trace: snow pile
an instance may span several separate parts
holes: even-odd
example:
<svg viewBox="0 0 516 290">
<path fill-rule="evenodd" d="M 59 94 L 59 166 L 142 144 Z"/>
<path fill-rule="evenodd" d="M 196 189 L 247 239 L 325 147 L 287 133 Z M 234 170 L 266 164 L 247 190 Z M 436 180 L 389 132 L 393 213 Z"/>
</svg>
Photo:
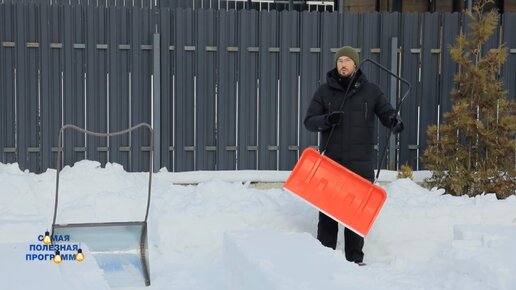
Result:
<svg viewBox="0 0 516 290">
<path fill-rule="evenodd" d="M 375 282 L 362 275 L 353 276 L 353 273 L 359 274 L 358 265 L 346 262 L 340 253 L 323 247 L 310 235 L 306 233 L 289 233 L 269 230 L 265 231 L 247 231 L 228 233 L 224 236 L 224 246 L 223 250 L 226 273 L 227 289 L 247 289 L 251 290 L 270 289 L 344 289 L 351 285 L 360 285 L 361 289 L 367 288 L 374 289 L 380 287 Z"/>
<path fill-rule="evenodd" d="M 251 185 L 252 180 L 278 182 L 286 177 L 275 174 L 248 171 L 172 173 L 163 170 L 153 176 L 152 195 L 148 225 L 151 283 L 150 289 L 275 289 L 345 289 L 355 287 L 362 289 L 516 289 L 516 196 L 500 201 L 493 194 L 473 198 L 447 196 L 439 189 L 427 190 L 408 179 L 395 180 L 395 172 L 382 171 L 381 181 L 388 194 L 387 200 L 365 242 L 365 268 L 345 262 L 341 230 L 336 251 L 320 246 L 316 239 L 317 211 L 299 198 L 279 188 L 259 189 Z M 0 164 L 0 231 L 5 235 L 0 242 L 0 271 L 4 279 L 2 289 L 105 289 L 109 281 L 88 252 L 84 263 L 69 262 L 56 265 L 50 261 L 26 261 L 29 245 L 39 243 L 36 238 L 52 225 L 55 188 L 55 169 L 39 175 L 20 171 L 17 164 Z M 94 161 L 82 161 L 71 167 L 64 168 L 61 174 L 58 222 L 95 222 L 141 220 L 145 213 L 149 173 L 127 173 L 120 165 L 110 164 L 103 169 Z M 183 185 L 184 181 L 201 181 L 194 185 Z M 423 176 L 426 172 L 415 172 L 416 176 Z M 145 289 L 139 287 L 125 289 Z"/>
</svg>

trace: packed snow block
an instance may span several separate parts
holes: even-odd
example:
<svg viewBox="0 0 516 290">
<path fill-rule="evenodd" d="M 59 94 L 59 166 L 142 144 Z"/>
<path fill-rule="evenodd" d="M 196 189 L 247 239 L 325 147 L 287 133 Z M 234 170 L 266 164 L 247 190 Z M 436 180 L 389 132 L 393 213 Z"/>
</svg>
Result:
<svg viewBox="0 0 516 290">
<path fill-rule="evenodd" d="M 359 268 L 354 264 L 346 261 L 341 251 L 335 251 L 322 246 L 314 237 L 307 233 L 290 233 L 268 230 L 261 231 L 246 231 L 225 233 L 223 243 L 223 254 L 226 276 L 227 289 L 247 289 L 251 290 L 276 289 L 290 290 L 295 289 L 344 289 L 343 281 L 335 277 L 342 277 L 344 273 L 352 272 L 354 268 Z"/>
<path fill-rule="evenodd" d="M 454 257 L 452 260 L 456 260 L 456 267 L 483 281 L 490 281 L 492 289 L 509 290 L 515 289 L 516 281 L 512 268 L 516 259 L 516 226 L 512 225 L 454 225 L 454 239 L 452 243 L 452 248 L 447 252 Z"/>
<path fill-rule="evenodd" d="M 483 245 L 494 245 L 500 243 L 504 244 L 509 243 L 516 246 L 516 226 L 510 225 L 455 225 L 453 229 L 454 231 L 454 241 L 475 241 L 479 242 Z"/>
</svg>

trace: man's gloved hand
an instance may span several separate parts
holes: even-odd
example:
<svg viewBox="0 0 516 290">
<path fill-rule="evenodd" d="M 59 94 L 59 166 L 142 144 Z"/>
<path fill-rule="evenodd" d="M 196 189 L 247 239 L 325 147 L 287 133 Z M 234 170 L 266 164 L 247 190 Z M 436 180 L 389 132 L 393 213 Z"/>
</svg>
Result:
<svg viewBox="0 0 516 290">
<path fill-rule="evenodd" d="M 339 123 L 341 119 L 341 115 L 345 112 L 341 111 L 336 111 L 329 113 L 326 117 L 326 122 L 330 125 L 335 125 Z"/>
<path fill-rule="evenodd" d="M 403 131 L 404 127 L 404 126 L 403 122 L 401 118 L 397 113 L 393 113 L 390 117 L 391 128 L 393 133 L 396 134 L 397 134 Z"/>
</svg>

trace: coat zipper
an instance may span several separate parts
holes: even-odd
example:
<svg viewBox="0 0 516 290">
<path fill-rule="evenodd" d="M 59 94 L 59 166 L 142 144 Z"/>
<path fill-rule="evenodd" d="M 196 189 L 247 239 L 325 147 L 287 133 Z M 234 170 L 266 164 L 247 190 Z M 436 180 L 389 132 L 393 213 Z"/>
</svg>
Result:
<svg viewBox="0 0 516 290">
<path fill-rule="evenodd" d="M 363 111 L 365 111 L 364 115 L 364 119 L 367 119 L 368 108 L 367 101 L 363 104 L 365 105 L 365 110 Z"/>
</svg>

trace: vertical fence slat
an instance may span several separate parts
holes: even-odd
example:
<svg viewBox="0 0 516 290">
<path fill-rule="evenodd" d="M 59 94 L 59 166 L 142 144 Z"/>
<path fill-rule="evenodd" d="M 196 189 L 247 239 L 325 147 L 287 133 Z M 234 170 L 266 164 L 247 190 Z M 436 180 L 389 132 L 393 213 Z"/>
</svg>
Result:
<svg viewBox="0 0 516 290">
<path fill-rule="evenodd" d="M 26 5 L 19 2 L 16 6 L 16 48 L 16 82 L 17 124 L 16 128 L 17 132 L 17 153 L 19 166 L 22 170 L 27 169 L 34 172 L 39 172 L 39 152 L 34 150 L 39 148 L 38 140 L 39 136 L 38 115 L 38 92 L 37 85 L 38 73 L 37 58 L 39 42 L 36 32 L 37 22 L 35 5 Z"/>
<path fill-rule="evenodd" d="M 194 145 L 194 97 L 195 51 L 185 50 L 185 47 L 190 47 L 195 46 L 194 38 L 195 18 L 193 11 L 189 9 L 185 10 L 178 9 L 176 12 L 175 26 L 176 40 L 176 87 L 176 140 L 176 149 L 175 154 L 177 171 L 188 171 L 195 170 L 194 161 L 194 156 L 195 152 L 191 149 Z"/>
<path fill-rule="evenodd" d="M 152 47 L 153 41 L 153 36 L 155 29 L 155 22 L 153 18 L 152 10 L 150 5 L 143 5 L 142 14 L 142 43 L 145 47 L 141 47 L 142 51 L 142 87 L 139 96 L 141 118 L 135 120 L 139 123 L 144 122 L 152 125 L 152 93 L 153 55 Z M 150 135 L 148 131 L 143 129 L 139 131 L 142 147 L 138 148 L 138 153 L 140 157 L 141 161 L 140 169 L 137 171 L 147 171 L 149 167 L 150 152 L 143 147 L 149 147 L 150 145 L 149 141 Z"/>
<path fill-rule="evenodd" d="M 326 12 L 321 13 L 321 22 L 319 34 L 320 42 L 320 51 L 319 58 L 320 56 L 319 67 L 319 85 L 327 82 L 327 73 L 331 70 L 336 67 L 335 55 L 335 51 L 333 51 L 339 47 L 338 37 L 335 37 L 334 33 L 335 27 L 338 27 L 338 21 L 339 19 L 338 14 L 324 11 Z M 320 134 L 318 134 L 319 139 L 318 143 L 320 151 L 324 149 L 321 147 L 325 145 L 320 143 Z"/>
<path fill-rule="evenodd" d="M 381 17 L 379 13 L 363 13 L 365 14 L 360 14 L 357 26 L 361 33 L 359 36 L 357 47 L 361 47 L 360 57 L 362 61 L 368 58 L 380 63 L 380 54 L 388 54 L 388 51 L 380 51 L 380 53 L 371 53 L 372 49 L 376 49 L 380 48 L 380 39 L 381 41 L 380 32 L 381 25 L 380 23 Z M 379 72 L 370 64 L 365 64 L 361 69 L 364 73 L 368 81 L 378 84 L 379 78 L 378 80 Z M 376 150 L 373 159 L 374 164 L 377 165 L 378 152 Z M 375 142 L 378 143 L 377 138 L 377 128 L 375 128 Z M 387 94 L 386 88 L 380 87 L 383 92 Z"/>
<path fill-rule="evenodd" d="M 152 51 L 151 47 L 153 42 L 153 32 L 151 12 L 151 8 L 138 6 L 132 8 L 133 14 L 132 24 L 133 26 L 132 32 L 134 37 L 131 44 L 132 51 L 131 66 L 131 73 L 132 77 L 131 86 L 131 122 L 133 126 L 139 123 L 144 122 L 151 124 L 151 90 L 152 84 L 151 80 L 152 70 Z M 132 170 L 137 171 L 148 171 L 149 151 L 143 148 L 149 146 L 149 131 L 142 129 L 133 131 L 132 136 L 131 152 Z"/>
<path fill-rule="evenodd" d="M 39 92 L 38 88 L 39 52 L 39 48 L 36 48 L 27 50 L 27 76 L 23 78 L 28 81 L 27 83 L 23 82 L 19 84 L 26 86 L 26 91 L 30 106 L 26 112 L 30 114 L 27 119 L 29 127 L 28 148 L 28 159 L 27 157 L 29 171 L 37 172 L 41 172 L 40 161 L 41 152 L 39 146 L 39 135 L 40 130 L 39 121 L 39 106 L 38 97 Z M 28 32 L 29 40 L 36 43 L 39 43 L 40 37 L 38 29 L 39 27 L 39 7 L 36 5 L 28 5 Z"/>
<path fill-rule="evenodd" d="M 57 43 L 61 43 L 61 48 L 51 48 L 61 54 L 62 60 L 63 85 L 62 83 L 63 91 L 62 105 L 63 111 L 63 124 L 72 124 L 77 125 L 77 115 L 74 109 L 77 96 L 73 94 L 74 88 L 76 85 L 73 81 L 74 79 L 72 65 L 72 27 L 70 13 L 71 15 L 71 6 L 56 5 L 58 8 L 59 27 L 60 31 Z M 69 130 L 64 133 L 64 138 L 63 149 L 64 147 L 63 157 L 65 165 L 73 165 L 76 160 L 81 160 L 75 158 L 76 137 L 82 135 L 78 132 Z"/>
<path fill-rule="evenodd" d="M 394 13 L 381 13 L 379 24 L 380 26 L 378 35 L 380 38 L 380 53 L 379 62 L 384 66 L 392 70 L 391 63 L 398 60 L 393 60 L 391 54 L 392 50 L 397 51 L 399 47 L 392 47 L 394 38 L 398 38 L 398 46 L 400 46 L 400 24 L 401 14 L 396 12 Z M 389 147 L 387 147 L 384 159 L 382 164 L 379 164 L 381 156 L 386 145 L 385 142 L 390 131 L 383 126 L 379 121 L 376 121 L 378 146 L 377 157 L 375 163 L 379 167 L 385 168 L 389 165 L 395 163 L 395 160 L 391 160 L 388 156 L 395 156 Z M 392 90 L 393 77 L 374 66 L 369 64 L 367 66 L 376 82 L 382 90 L 385 95 L 394 107 L 396 102 L 391 101 L 396 99 L 396 96 L 392 96 L 391 91 L 399 91 L 396 89 Z M 407 78 L 406 74 L 402 72 L 400 77 Z M 399 59 L 400 53 L 396 53 Z M 391 140 L 395 138 L 395 136 L 391 136 Z"/>
<path fill-rule="evenodd" d="M 128 104 L 121 95 L 121 83 L 124 73 L 120 70 L 121 64 L 125 62 L 121 56 L 122 53 L 119 48 L 119 43 L 124 43 L 119 39 L 123 38 L 122 30 L 126 23 L 120 23 L 122 14 L 120 9 L 111 5 L 107 8 L 108 18 L 108 38 L 107 42 L 108 48 L 108 71 L 109 75 L 107 92 L 109 95 L 109 109 L 110 113 L 108 122 L 109 126 L 109 132 L 114 132 L 126 129 L 120 117 L 128 114 Z M 127 169 L 128 164 L 123 162 L 123 154 L 120 150 L 121 144 L 121 139 L 119 135 L 116 137 L 109 137 L 109 162 L 114 162 L 120 164 L 124 164 L 124 169 Z M 126 160 L 129 161 L 128 155 Z"/>
<path fill-rule="evenodd" d="M 361 14 L 357 25 L 359 30 L 361 31 L 361 35 L 359 35 L 359 41 L 357 45 L 361 50 L 359 54 L 362 61 L 368 58 L 381 63 L 379 56 L 388 55 L 388 51 L 381 50 L 374 53 L 372 53 L 372 49 L 377 49 L 381 47 L 380 41 L 383 40 L 387 42 L 388 39 L 381 37 L 380 29 L 382 28 L 381 22 L 382 18 L 380 13 L 368 13 L 366 14 Z M 378 84 L 380 74 L 377 69 L 369 64 L 364 64 L 361 69 L 365 73 L 368 80 L 374 83 Z M 386 88 L 382 88 L 384 91 Z"/>
<path fill-rule="evenodd" d="M 260 13 L 260 42 L 259 51 L 260 62 L 259 77 L 260 83 L 258 127 L 259 144 L 258 151 L 258 169 L 265 169 L 270 170 L 277 169 L 278 144 L 277 136 L 278 130 L 277 126 L 278 122 L 278 91 L 279 69 L 279 53 L 273 49 L 279 47 L 279 34 L 277 30 L 279 23 L 279 15 L 277 11 L 271 11 Z"/>
<path fill-rule="evenodd" d="M 216 161 L 215 114 L 215 104 L 216 81 L 218 72 L 216 68 L 217 66 L 217 51 L 212 50 L 217 47 L 216 32 L 218 28 L 216 18 L 216 11 L 212 10 L 199 10 L 197 13 L 196 37 L 197 77 L 196 83 L 197 87 L 197 114 L 197 152 L 196 169 L 201 170 L 214 170 Z"/>
<path fill-rule="evenodd" d="M 300 121 L 298 117 L 301 113 L 298 109 L 299 102 L 298 98 L 299 94 L 298 89 L 298 78 L 300 71 L 299 67 L 300 61 L 300 53 L 296 49 L 300 47 L 300 14 L 296 11 L 282 11 L 280 14 L 280 76 L 279 111 L 280 109 L 279 152 L 279 170 L 291 170 L 295 164 L 298 158 L 298 138 L 300 127 Z"/>
<path fill-rule="evenodd" d="M 86 89 L 85 79 L 87 63 L 87 53 L 84 45 L 86 42 L 86 8 L 82 5 L 77 5 L 72 8 L 70 22 L 73 28 L 71 31 L 72 35 L 69 36 L 70 41 L 65 48 L 67 50 L 71 50 L 72 62 L 71 71 L 73 86 L 71 92 L 73 96 L 74 102 L 72 110 L 74 123 L 78 126 L 84 128 L 86 127 L 85 99 L 86 97 L 85 93 Z M 77 147 L 77 151 L 74 150 L 74 162 L 84 159 L 86 156 L 85 144 L 86 137 L 84 134 L 77 132 L 72 132 L 75 134 L 74 143 Z M 78 44 L 78 48 L 75 48 L 75 44 Z"/>
<path fill-rule="evenodd" d="M 11 163 L 17 161 L 15 149 L 16 144 L 15 139 L 16 134 L 15 129 L 15 90 L 14 86 L 15 58 L 15 47 L 5 47 L 3 44 L 0 48 L 0 92 L 2 95 L 2 105 L 0 110 L 1 114 L 0 121 L 0 148 L 2 156 L 2 162 Z M 0 42 L 12 42 L 16 43 L 15 23 L 16 19 L 14 16 L 15 6 L 11 4 L 0 5 Z"/>
<path fill-rule="evenodd" d="M 4 148 L 8 147 L 7 142 L 8 131 L 7 128 L 12 121 L 8 119 L 7 115 L 8 109 L 13 107 L 14 103 L 9 95 L 6 95 L 4 101 L 4 106 L 0 107 L 0 155 L 0 162 L 6 163 L 5 159 L 5 155 Z M 6 51 L 3 45 L 0 45 L 0 92 L 4 90 L 6 86 L 6 81 L 3 76 L 7 74 L 7 66 L 4 64 L 6 56 Z M 5 43 L 5 30 L 4 32 L 5 23 L 0 23 L 0 44 Z M 5 5 L 0 5 L 0 18 L 5 22 Z M 0 2 L 2 4 L 4 2 Z"/>
<path fill-rule="evenodd" d="M 321 48 L 320 57 L 321 58 L 319 71 L 320 73 L 320 84 L 325 83 L 326 81 L 326 73 L 336 67 L 336 63 L 334 58 L 335 52 L 331 50 L 339 47 L 339 37 L 335 37 L 335 27 L 338 27 L 339 18 L 337 13 L 323 12 L 320 19 L 321 21 L 321 25 L 320 36 L 321 40 L 320 47 Z"/>
<path fill-rule="evenodd" d="M 451 111 L 451 91 L 455 86 L 453 81 L 454 75 L 458 71 L 458 66 L 451 58 L 449 50 L 450 46 L 454 44 L 456 37 L 460 32 L 460 21 L 461 15 L 457 13 L 443 13 L 443 20 L 442 28 L 443 34 L 443 41 L 441 47 L 442 52 L 441 69 L 442 74 L 440 79 L 441 83 L 440 90 L 441 99 L 440 100 L 440 122 L 443 122 L 444 113 Z"/>
<path fill-rule="evenodd" d="M 174 55 L 178 48 L 174 44 L 174 10 L 166 8 L 160 9 L 161 53 L 161 126 L 162 131 L 161 142 L 161 167 L 165 167 L 170 171 L 174 171 L 174 152 L 175 148 L 174 139 L 175 130 L 173 121 L 175 116 L 174 106 L 174 79 L 175 59 Z"/>
<path fill-rule="evenodd" d="M 218 34 L 219 32 L 218 53 L 218 101 L 217 105 L 218 115 L 217 119 L 218 123 L 217 131 L 218 135 L 217 140 L 217 169 L 222 170 L 228 170 L 237 168 L 236 164 L 237 150 L 243 150 L 244 146 L 237 147 L 237 101 L 237 89 L 238 91 L 237 82 L 239 73 L 238 68 L 238 61 L 239 51 L 235 51 L 234 48 L 238 48 L 238 31 L 239 27 L 237 11 L 227 11 L 220 10 L 218 20 Z M 238 94 L 239 98 L 242 95 Z"/>
<path fill-rule="evenodd" d="M 238 169 L 257 169 L 257 155 L 258 153 L 257 148 L 258 144 L 257 131 L 258 126 L 257 121 L 257 110 L 258 106 L 257 99 L 257 85 L 259 61 L 258 53 L 249 50 L 250 47 L 258 47 L 258 32 L 255 28 L 259 26 L 258 12 L 253 10 L 244 10 L 239 13 L 239 21 L 240 25 L 239 38 L 239 104 L 238 109 L 240 118 L 236 121 L 239 123 L 239 134 Z"/>
<path fill-rule="evenodd" d="M 124 130 L 132 126 L 129 117 L 130 107 L 129 102 L 130 98 L 129 93 L 130 64 L 131 46 L 130 41 L 131 37 L 130 33 L 131 21 L 130 13 L 132 8 L 128 7 L 109 7 L 109 20 L 110 26 L 108 47 L 109 49 L 109 103 L 111 113 L 109 123 L 110 127 L 108 131 L 112 132 Z M 129 170 L 130 151 L 129 134 L 114 137 L 110 137 L 110 146 L 109 150 L 110 156 L 110 162 L 115 162 L 123 165 L 126 170 Z"/>
<path fill-rule="evenodd" d="M 431 124 L 436 124 L 438 115 L 437 106 L 439 102 L 439 80 L 440 76 L 439 71 L 439 58 L 441 54 L 438 50 L 440 47 L 440 14 L 425 13 L 423 25 L 423 46 L 421 50 L 422 55 L 421 72 L 421 86 L 421 123 L 419 127 L 420 132 L 419 137 L 420 150 L 418 158 L 423 154 L 423 149 L 427 147 L 427 139 L 426 130 Z"/>
<path fill-rule="evenodd" d="M 41 76 L 40 94 L 41 102 L 41 135 L 42 169 L 55 168 L 55 151 L 52 149 L 56 147 L 61 120 L 60 117 L 60 95 L 58 90 L 59 86 L 60 74 L 59 68 L 54 65 L 50 49 L 51 36 L 51 32 L 56 26 L 53 21 L 52 9 L 49 5 L 41 4 L 40 9 L 41 24 L 40 27 L 41 34 L 40 43 L 41 62 L 40 66 Z"/>
<path fill-rule="evenodd" d="M 300 67 L 301 71 L 300 76 L 300 103 L 300 145 L 300 151 L 301 151 L 310 146 L 317 146 L 317 134 L 308 131 L 305 127 L 303 122 L 309 105 L 314 93 L 318 86 L 320 73 L 319 70 L 320 66 L 319 64 L 321 52 L 317 50 L 320 46 L 318 35 L 320 30 L 320 13 L 303 11 L 301 17 L 301 30 L 300 34 L 301 56 Z"/>
<path fill-rule="evenodd" d="M 338 40 L 338 47 L 347 46 L 351 46 L 356 48 L 360 48 L 359 39 L 362 37 L 361 32 L 361 28 L 359 25 L 359 14 L 350 12 L 348 13 L 338 13 L 338 32 L 337 36 Z M 363 56 L 363 53 L 360 54 Z"/>
<path fill-rule="evenodd" d="M 84 43 L 83 24 L 83 15 L 80 6 L 74 6 L 66 5 L 59 7 L 62 21 L 61 26 L 63 30 L 63 36 L 60 38 L 61 48 L 52 48 L 61 53 L 64 57 L 63 82 L 64 85 L 63 124 L 72 124 L 80 127 L 84 127 L 84 75 L 85 59 L 83 49 L 74 49 L 74 43 Z M 64 136 L 64 151 L 63 153 L 65 164 L 71 164 L 85 158 L 85 152 L 81 150 L 85 146 L 84 141 L 84 134 L 71 130 L 67 130 Z"/>
<path fill-rule="evenodd" d="M 155 33 L 156 27 L 156 23 L 159 23 L 159 15 L 153 15 L 152 2 L 143 6 L 143 26 L 142 24 L 143 44 L 145 48 L 143 51 L 143 84 L 141 96 L 142 110 L 143 117 L 139 122 L 144 122 L 152 125 L 152 99 L 153 81 L 152 83 L 153 71 L 153 52 L 152 47 L 154 40 L 153 34 Z M 150 145 L 150 132 L 142 128 L 140 131 L 142 138 L 142 143 L 145 148 L 140 148 L 140 155 L 142 159 L 142 164 L 139 171 L 149 171 L 149 165 L 150 151 L 147 149 Z"/>
<path fill-rule="evenodd" d="M 427 146 L 427 136 L 426 131 L 429 125 L 437 124 L 439 95 L 439 79 L 440 75 L 439 66 L 439 59 L 442 52 L 436 51 L 441 47 L 440 40 L 440 15 L 432 13 L 424 13 L 423 36 L 421 75 L 422 84 L 421 85 L 421 121 L 419 138 L 420 146 L 420 154 L 418 157 L 422 155 Z"/>
<path fill-rule="evenodd" d="M 359 46 L 361 48 L 360 57 L 362 60 L 369 58 L 380 63 L 380 56 L 388 56 L 389 52 L 388 43 L 389 37 L 381 37 L 381 29 L 386 29 L 381 25 L 382 15 L 378 13 L 366 13 L 360 15 L 360 25 L 359 29 L 363 32 L 360 37 Z M 378 84 L 380 74 L 378 70 L 370 64 L 365 64 L 362 69 L 369 81 Z M 381 47 L 380 53 L 372 53 L 370 49 L 376 49 Z M 381 86 L 381 88 L 385 93 L 387 88 Z M 382 48 L 381 46 L 381 39 L 385 44 Z M 384 61 L 388 61 L 386 57 Z"/>
<path fill-rule="evenodd" d="M 97 7 L 87 6 L 87 41 L 86 45 L 87 55 L 87 75 L 86 79 L 87 85 L 86 102 L 87 118 L 86 125 L 89 131 L 107 133 L 107 92 L 106 87 L 107 65 L 107 53 L 105 47 L 107 43 L 106 34 L 104 30 L 107 26 L 106 21 L 106 9 L 102 7 Z M 87 159 L 99 161 L 103 166 L 108 161 L 106 148 L 108 139 L 99 137 L 87 136 Z"/>
<path fill-rule="evenodd" d="M 400 164 L 408 163 L 412 168 L 416 168 L 417 158 L 417 149 L 411 146 L 416 146 L 418 142 L 417 138 L 418 124 L 418 108 L 420 103 L 419 64 L 420 53 L 412 49 L 420 49 L 419 36 L 420 22 L 419 15 L 414 13 L 406 13 L 402 15 L 402 27 L 404 27 L 401 42 L 402 48 L 402 75 L 412 84 L 412 90 L 402 105 L 400 112 L 403 119 L 407 126 L 404 131 L 400 134 L 399 153 Z"/>
</svg>

